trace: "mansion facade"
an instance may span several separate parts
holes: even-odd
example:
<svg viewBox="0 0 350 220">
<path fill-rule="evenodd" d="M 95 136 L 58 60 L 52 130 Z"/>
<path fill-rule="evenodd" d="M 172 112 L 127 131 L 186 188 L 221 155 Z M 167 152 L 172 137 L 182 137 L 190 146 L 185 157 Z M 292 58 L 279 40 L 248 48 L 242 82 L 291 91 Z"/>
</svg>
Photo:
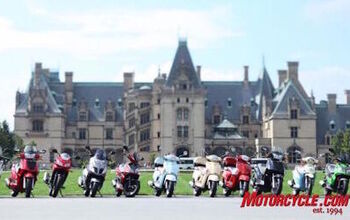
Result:
<svg viewBox="0 0 350 220">
<path fill-rule="evenodd" d="M 134 72 L 125 72 L 123 82 L 73 82 L 73 72 L 65 72 L 65 79 L 62 83 L 59 78 L 59 73 L 43 67 L 41 63 L 36 63 L 27 92 L 16 92 L 15 133 L 27 143 L 34 141 L 38 147 L 48 150 L 54 148 L 72 154 L 83 151 L 85 146 L 117 151 L 117 160 L 122 161 L 122 146 L 126 145 L 139 151 L 147 160 L 153 155 L 172 153 L 180 155 L 186 150 L 190 157 L 212 153 L 221 155 L 228 151 L 255 156 L 261 146 L 279 146 L 286 152 L 290 163 L 295 163 L 299 156 L 311 155 L 315 156 L 328 150 L 332 136 L 338 131 L 350 128 L 350 90 L 345 91 L 347 99 L 346 104 L 337 104 L 335 94 L 328 94 L 328 100 L 316 104 L 312 94 L 307 94 L 299 80 L 298 62 L 287 62 L 287 69 L 278 71 L 279 85 L 273 85 L 269 74 L 264 66 L 258 80 L 249 80 L 249 66 L 243 66 L 243 81 L 201 81 L 201 66 L 194 66 L 186 41 L 180 41 L 169 74 L 159 73 L 153 82 L 134 82 Z M 43 158 L 47 162 L 53 159 L 51 154 Z"/>
</svg>

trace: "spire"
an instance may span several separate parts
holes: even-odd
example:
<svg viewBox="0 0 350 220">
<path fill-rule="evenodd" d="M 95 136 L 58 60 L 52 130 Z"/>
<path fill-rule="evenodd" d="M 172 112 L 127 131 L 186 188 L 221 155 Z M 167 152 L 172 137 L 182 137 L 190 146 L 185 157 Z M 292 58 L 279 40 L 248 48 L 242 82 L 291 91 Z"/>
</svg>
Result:
<svg viewBox="0 0 350 220">
<path fill-rule="evenodd" d="M 201 87 L 200 79 L 199 79 L 192 62 L 191 56 L 187 46 L 187 40 L 183 39 L 180 39 L 179 42 L 178 46 L 173 62 L 168 79 L 166 83 L 167 86 L 170 87 L 175 83 L 180 76 L 180 75 L 184 74 L 188 79 L 191 83 L 193 88 L 197 88 Z"/>
</svg>

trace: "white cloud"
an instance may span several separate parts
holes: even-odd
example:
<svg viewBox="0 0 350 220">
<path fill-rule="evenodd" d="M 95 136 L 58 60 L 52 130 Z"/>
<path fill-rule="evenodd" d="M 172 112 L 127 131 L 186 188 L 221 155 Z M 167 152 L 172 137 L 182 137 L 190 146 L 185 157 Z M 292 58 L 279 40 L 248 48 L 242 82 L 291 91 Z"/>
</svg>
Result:
<svg viewBox="0 0 350 220">
<path fill-rule="evenodd" d="M 174 47 L 179 32 L 186 32 L 191 44 L 191 48 L 204 48 L 216 41 L 225 38 L 240 37 L 244 35 L 243 30 L 232 30 L 233 16 L 232 10 L 226 7 L 218 7 L 206 10 L 164 9 L 128 9 L 122 8 L 101 10 L 60 12 L 50 12 L 43 8 L 38 7 L 34 7 L 28 4 L 28 9 L 33 16 L 37 16 L 46 21 L 51 23 L 54 30 L 26 31 L 16 28 L 15 24 L 3 17 L 0 17 L 0 33 L 1 37 L 0 46 L 0 52 L 5 50 L 18 48 L 31 49 L 39 48 L 63 52 L 82 58 L 95 58 L 103 55 L 133 50 L 135 51 Z"/>
<path fill-rule="evenodd" d="M 348 0 L 318 0 L 316 1 L 314 0 L 306 4 L 304 12 L 307 17 L 316 21 L 320 20 L 321 19 L 330 19 L 334 17 L 335 16 L 348 15 L 350 12 L 350 1 Z"/>
</svg>

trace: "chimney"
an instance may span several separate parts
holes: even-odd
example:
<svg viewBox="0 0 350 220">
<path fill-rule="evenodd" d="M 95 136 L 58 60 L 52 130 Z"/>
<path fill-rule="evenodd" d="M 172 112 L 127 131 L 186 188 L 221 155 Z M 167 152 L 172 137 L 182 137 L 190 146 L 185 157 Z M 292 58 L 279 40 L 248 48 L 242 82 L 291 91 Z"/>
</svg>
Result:
<svg viewBox="0 0 350 220">
<path fill-rule="evenodd" d="M 345 90 L 346 102 L 347 105 L 350 105 L 350 90 Z"/>
<path fill-rule="evenodd" d="M 124 92 L 128 92 L 130 89 L 134 88 L 134 73 L 132 72 L 125 72 L 124 75 Z"/>
<path fill-rule="evenodd" d="M 65 100 L 67 105 L 70 106 L 71 106 L 73 99 L 73 72 L 65 72 L 65 81 L 64 85 L 65 91 Z"/>
<path fill-rule="evenodd" d="M 245 65 L 247 66 L 244 66 L 244 85 L 248 85 L 249 81 L 249 66 Z"/>
<path fill-rule="evenodd" d="M 280 88 L 283 83 L 287 78 L 287 70 L 278 70 L 279 84 L 279 86 Z"/>
<path fill-rule="evenodd" d="M 196 66 L 197 70 L 197 74 L 200 81 L 201 81 L 201 66 L 199 65 Z"/>
<path fill-rule="evenodd" d="M 35 63 L 34 76 L 33 82 L 34 86 L 35 87 L 39 85 L 40 76 L 42 68 L 42 63 Z"/>
<path fill-rule="evenodd" d="M 289 80 L 297 81 L 298 79 L 298 69 L 299 63 L 297 62 L 287 62 L 288 67 L 287 78 Z"/>
<path fill-rule="evenodd" d="M 327 95 L 328 101 L 328 109 L 329 113 L 336 113 L 336 96 L 337 98 L 336 94 L 329 94 Z"/>
</svg>

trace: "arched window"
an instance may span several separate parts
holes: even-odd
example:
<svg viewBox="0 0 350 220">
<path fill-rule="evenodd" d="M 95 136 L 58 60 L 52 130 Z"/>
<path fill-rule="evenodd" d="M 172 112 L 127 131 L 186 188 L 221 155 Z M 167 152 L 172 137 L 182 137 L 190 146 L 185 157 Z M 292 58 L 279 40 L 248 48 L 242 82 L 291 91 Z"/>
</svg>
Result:
<svg viewBox="0 0 350 220">
<path fill-rule="evenodd" d="M 294 164 L 299 162 L 301 158 L 301 154 L 302 150 L 299 146 L 292 146 L 290 147 L 289 147 L 287 151 L 288 153 L 288 162 L 290 163 L 294 163 Z"/>
</svg>

